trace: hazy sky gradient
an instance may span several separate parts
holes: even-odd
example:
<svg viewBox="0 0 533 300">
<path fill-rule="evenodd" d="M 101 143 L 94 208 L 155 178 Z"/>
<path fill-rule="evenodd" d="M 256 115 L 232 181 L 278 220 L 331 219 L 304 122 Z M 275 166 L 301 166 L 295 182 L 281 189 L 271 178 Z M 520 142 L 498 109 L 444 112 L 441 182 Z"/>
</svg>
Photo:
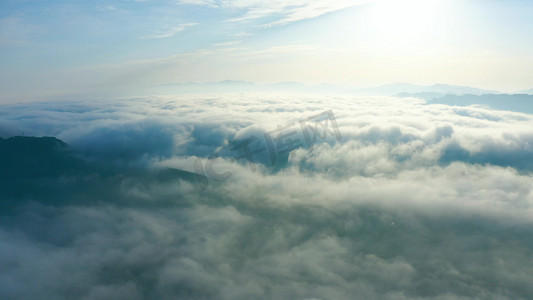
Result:
<svg viewBox="0 0 533 300">
<path fill-rule="evenodd" d="M 313 84 L 325 82 L 368 86 L 394 82 L 410 82 L 419 84 L 448 83 L 512 92 L 533 87 L 533 2 L 523 0 L 494 1 L 468 0 L 343 1 L 323 0 L 319 1 L 301 0 L 279 1 L 253 0 L 104 1 L 77 2 L 69 1 L 7 1 L 0 2 L 0 96 L 4 101 L 33 99 L 69 95 L 103 95 L 122 96 L 140 93 L 145 88 L 167 83 L 236 80 L 263 82 L 297 81 Z"/>
</svg>

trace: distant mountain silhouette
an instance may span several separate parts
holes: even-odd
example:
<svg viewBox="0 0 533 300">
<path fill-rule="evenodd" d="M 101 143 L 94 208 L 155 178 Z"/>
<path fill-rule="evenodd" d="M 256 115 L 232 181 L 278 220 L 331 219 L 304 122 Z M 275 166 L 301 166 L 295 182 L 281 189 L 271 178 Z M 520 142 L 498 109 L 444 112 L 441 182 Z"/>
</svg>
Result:
<svg viewBox="0 0 533 300">
<path fill-rule="evenodd" d="M 76 160 L 69 156 L 66 144 L 57 138 L 51 137 L 27 137 L 17 136 L 5 139 L 0 139 L 0 174 L 0 178 L 13 177 L 32 177 L 52 174 L 59 174 L 67 170 Z"/>
<path fill-rule="evenodd" d="M 435 98 L 428 100 L 427 104 L 443 104 L 455 106 L 459 106 L 480 105 L 489 107 L 493 109 L 519 112 L 533 114 L 533 95 L 519 94 L 510 95 L 506 94 L 487 94 L 485 95 L 464 95 L 460 96 L 454 95 L 447 95 L 439 98 Z"/>
<path fill-rule="evenodd" d="M 404 98 L 409 97 L 418 98 L 426 100 L 431 100 L 436 98 L 440 98 L 446 96 L 447 94 L 438 93 L 432 92 L 421 92 L 419 93 L 400 93 L 396 95 L 397 97 Z"/>
<path fill-rule="evenodd" d="M 477 95 L 493 93 L 498 93 L 497 91 L 485 90 L 471 87 L 443 84 L 437 84 L 425 86 L 406 83 L 395 83 L 383 85 L 375 87 L 363 88 L 348 84 L 306 84 L 298 82 L 257 83 L 246 81 L 240 81 L 226 80 L 217 82 L 197 82 L 171 83 L 152 87 L 154 92 L 173 93 L 219 93 L 252 92 L 298 92 L 328 94 L 359 95 L 377 95 L 394 96 L 399 94 L 434 93 L 438 96 L 443 96 L 447 94 L 461 95 L 468 94 L 473 94 Z"/>
<path fill-rule="evenodd" d="M 529 89 L 518 92 L 517 94 L 526 94 L 533 95 L 533 88 L 531 89 Z"/>
<path fill-rule="evenodd" d="M 75 201 L 87 204 L 103 201 L 111 202 L 128 201 L 120 194 L 122 181 L 138 182 L 148 186 L 152 183 L 183 180 L 195 183 L 199 175 L 182 170 L 166 168 L 151 171 L 141 167 L 132 167 L 127 164 L 116 164 L 104 157 L 93 157 L 84 160 L 83 155 L 70 149 L 66 143 L 54 137 L 28 137 L 16 136 L 5 139 L 0 137 L 0 214 L 7 212 L 18 204 L 28 201 L 35 201 L 53 205 L 58 204 L 68 204 Z"/>
<path fill-rule="evenodd" d="M 241 81 L 225 80 L 226 81 L 212 82 L 202 82 L 172 83 L 152 87 L 156 92 L 173 93 L 229 93 L 254 92 L 294 92 L 317 93 L 336 93 L 348 89 L 347 87 L 343 86 L 326 84 L 314 85 L 310 85 L 298 82 L 287 82 L 267 83 L 263 84 L 245 81 Z"/>
<path fill-rule="evenodd" d="M 390 96 L 416 94 L 423 94 L 430 95 L 434 97 L 443 96 L 449 94 L 458 95 L 471 94 L 478 95 L 492 93 L 498 93 L 495 91 L 485 90 L 471 87 L 443 84 L 438 84 L 426 86 L 417 85 L 406 83 L 396 83 L 392 84 L 389 84 L 376 87 L 360 89 L 352 91 L 355 94 L 378 95 L 386 95 Z"/>
<path fill-rule="evenodd" d="M 67 146 L 63 141 L 53 137 L 28 137 L 17 136 L 0 140 L 0 183 L 2 187 L 0 190 L 0 208 L 3 209 L 10 206 L 14 202 L 18 202 L 22 199 L 34 199 L 43 195 L 57 196 L 61 186 L 60 181 L 60 177 L 69 178 L 75 177 L 82 170 L 86 169 L 84 162 L 72 155 Z"/>
</svg>

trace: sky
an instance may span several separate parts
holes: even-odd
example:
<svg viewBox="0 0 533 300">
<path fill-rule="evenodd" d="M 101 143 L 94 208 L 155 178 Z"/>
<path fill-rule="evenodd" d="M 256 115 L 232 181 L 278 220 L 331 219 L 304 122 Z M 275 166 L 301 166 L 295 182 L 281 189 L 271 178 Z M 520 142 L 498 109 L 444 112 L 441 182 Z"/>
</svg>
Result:
<svg viewBox="0 0 533 300">
<path fill-rule="evenodd" d="M 278 1 L 254 0 L 212 0 L 80 1 L 5 1 L 0 2 L 0 86 L 2 101 L 18 101 L 68 96 L 92 95 L 121 96 L 140 94 L 144 89 L 172 83 L 238 80 L 266 83 L 294 81 L 310 84 L 339 83 L 363 87 L 398 82 L 421 84 L 448 83 L 509 92 L 533 88 L 533 38 L 533 2 L 522 0 L 429 0 L 386 0 L 320 1 L 300 0 Z"/>
</svg>

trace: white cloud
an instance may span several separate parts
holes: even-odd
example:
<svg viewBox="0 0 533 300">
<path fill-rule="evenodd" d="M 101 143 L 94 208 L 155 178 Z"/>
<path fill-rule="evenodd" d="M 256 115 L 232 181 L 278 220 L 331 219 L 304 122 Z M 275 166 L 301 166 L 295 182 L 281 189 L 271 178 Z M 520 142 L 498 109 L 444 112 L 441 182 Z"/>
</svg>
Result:
<svg viewBox="0 0 533 300">
<path fill-rule="evenodd" d="M 168 38 L 174 36 L 180 32 L 181 32 L 188 28 L 199 24 L 197 23 L 184 23 L 176 26 L 170 26 L 163 30 L 157 33 L 152 34 L 144 37 L 142 38 L 149 39 L 157 39 Z"/>
<path fill-rule="evenodd" d="M 239 44 L 243 41 L 229 41 L 225 42 L 217 43 L 213 44 L 213 46 L 220 47 L 230 46 Z"/>
<path fill-rule="evenodd" d="M 242 31 L 241 32 L 235 33 L 233 36 L 237 38 L 243 38 L 248 36 L 252 36 L 250 35 L 252 34 Z"/>
<path fill-rule="evenodd" d="M 116 7 L 111 5 L 106 5 L 108 6 L 97 6 L 96 8 L 101 11 L 115 11 L 116 9 Z"/>
<path fill-rule="evenodd" d="M 79 151 L 88 150 L 93 160 L 115 168 L 82 176 L 80 186 L 91 186 L 92 179 L 98 182 L 94 205 L 82 201 L 89 195 L 78 190 L 68 193 L 76 175 L 59 179 L 62 188 L 54 203 L 47 203 L 47 193 L 15 203 L 15 212 L 0 220 L 0 265 L 4 266 L 0 297 L 21 300 L 38 296 L 44 299 L 79 298 L 176 299 L 354 299 L 456 299 L 526 299 L 532 292 L 533 266 L 531 261 L 533 217 L 532 164 L 533 116 L 476 107 L 452 107 L 444 105 L 427 105 L 415 98 L 361 97 L 265 94 L 141 97 L 122 101 L 105 101 L 21 104 L 0 106 L 0 130 L 24 130 L 29 135 L 56 135 Z M 267 131 L 333 108 L 342 138 L 340 143 L 334 138 L 292 151 L 280 169 L 271 168 L 267 157 L 258 157 L 256 170 L 235 161 L 228 142 L 252 136 L 262 138 Z M 214 164 L 215 171 L 233 173 L 226 181 L 212 180 L 203 192 L 194 179 L 163 179 L 151 173 L 168 166 L 194 172 L 193 163 L 197 157 L 205 158 L 218 151 L 221 157 Z M 113 164 L 122 159 L 130 164 Z"/>
<path fill-rule="evenodd" d="M 181 0 L 177 3 L 184 4 L 200 5 L 228 9 L 236 9 L 243 10 L 243 15 L 232 20 L 234 21 L 241 21 L 268 17 L 272 17 L 277 20 L 262 25 L 267 26 L 280 25 L 288 23 L 317 17 L 324 14 L 355 6 L 363 5 L 374 1 L 372 0 L 322 0 L 318 1 L 304 0 L 292 0 L 288 1 L 278 0 L 274 1 L 258 0 L 243 1 L 231 0 L 224 1 L 216 0 Z"/>
</svg>

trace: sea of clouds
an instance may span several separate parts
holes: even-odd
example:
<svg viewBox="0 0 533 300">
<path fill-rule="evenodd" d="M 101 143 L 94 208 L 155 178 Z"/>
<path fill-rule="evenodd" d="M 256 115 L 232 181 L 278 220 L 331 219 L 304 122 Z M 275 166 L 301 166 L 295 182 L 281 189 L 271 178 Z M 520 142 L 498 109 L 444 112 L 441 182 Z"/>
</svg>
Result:
<svg viewBox="0 0 533 300">
<path fill-rule="evenodd" d="M 405 299 L 532 299 L 533 287 L 533 115 L 474 106 L 462 107 L 432 104 L 413 98 L 326 96 L 263 93 L 247 94 L 158 96 L 132 99 L 15 104 L 0 105 L 0 136 L 54 136 L 68 144 L 68 155 L 79 161 L 63 173 L 30 178 L 26 188 L 40 193 L 1 193 L 5 204 L 0 215 L 0 299 Z M 278 139 L 282 130 L 300 143 L 283 151 Z M 245 143 L 252 147 L 252 160 L 241 146 Z"/>
</svg>

